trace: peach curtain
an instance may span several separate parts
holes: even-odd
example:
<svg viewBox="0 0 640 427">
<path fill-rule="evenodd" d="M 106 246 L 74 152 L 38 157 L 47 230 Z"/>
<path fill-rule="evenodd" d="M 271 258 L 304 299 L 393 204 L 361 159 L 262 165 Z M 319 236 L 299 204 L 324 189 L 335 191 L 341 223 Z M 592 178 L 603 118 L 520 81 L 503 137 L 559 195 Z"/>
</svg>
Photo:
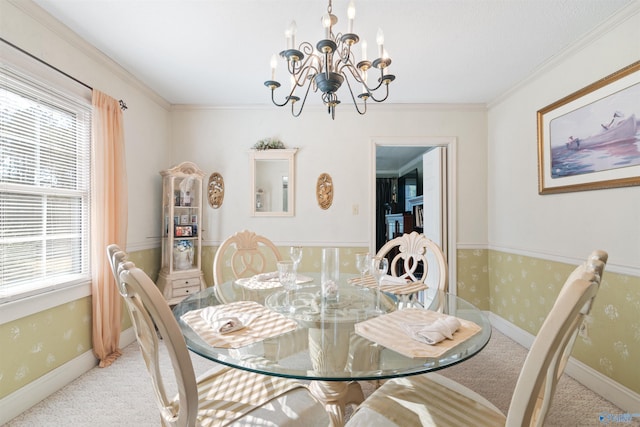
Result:
<svg viewBox="0 0 640 427">
<path fill-rule="evenodd" d="M 121 329 L 121 299 L 106 254 L 106 245 L 114 243 L 125 249 L 126 244 L 128 209 L 127 183 L 125 161 L 124 132 L 122 122 L 122 113 L 118 101 L 94 89 L 93 94 L 92 145 L 92 177 L 91 240 L 93 331 L 93 352 L 100 361 L 99 367 L 107 367 L 120 356 L 119 341 Z"/>
</svg>

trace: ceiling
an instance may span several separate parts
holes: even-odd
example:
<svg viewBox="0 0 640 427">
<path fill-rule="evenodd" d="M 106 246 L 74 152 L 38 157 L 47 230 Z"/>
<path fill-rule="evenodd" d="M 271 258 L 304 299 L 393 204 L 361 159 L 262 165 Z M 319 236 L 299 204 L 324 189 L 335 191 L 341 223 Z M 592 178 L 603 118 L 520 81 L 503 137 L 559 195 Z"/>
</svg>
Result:
<svg viewBox="0 0 640 427">
<path fill-rule="evenodd" d="M 271 102 L 269 92 L 262 82 L 270 78 L 269 62 L 272 54 L 285 48 L 284 30 L 292 19 L 298 23 L 297 41 L 317 42 L 323 34 L 320 19 L 328 8 L 325 0 L 33 0 L 52 15 L 116 62 L 171 104 L 218 106 L 267 105 Z M 369 57 L 374 56 L 376 31 L 379 26 L 385 32 L 385 46 L 393 62 L 389 71 L 396 75 L 387 104 L 490 103 L 625 7 L 636 0 L 357 0 L 354 31 L 369 42 Z M 333 13 L 340 19 L 333 32 L 346 32 L 346 11 L 348 0 L 333 0 Z M 347 108 L 348 96 L 344 88 L 337 92 L 343 103 L 338 108 Z M 310 94 L 310 102 L 319 104 L 319 95 Z M 360 49 L 356 48 L 356 58 L 360 59 Z M 282 75 L 279 79 L 283 84 L 288 82 Z M 116 94 L 126 100 L 127 94 Z"/>
</svg>

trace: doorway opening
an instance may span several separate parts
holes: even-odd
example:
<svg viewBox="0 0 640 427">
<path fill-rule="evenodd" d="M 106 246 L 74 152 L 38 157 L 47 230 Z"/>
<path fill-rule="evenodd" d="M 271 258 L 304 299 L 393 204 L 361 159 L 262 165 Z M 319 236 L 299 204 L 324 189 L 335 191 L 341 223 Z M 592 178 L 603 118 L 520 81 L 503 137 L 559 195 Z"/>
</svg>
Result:
<svg viewBox="0 0 640 427">
<path fill-rule="evenodd" d="M 423 232 L 434 241 L 439 239 L 449 267 L 449 292 L 456 294 L 456 235 L 455 231 L 456 217 L 455 207 L 456 193 L 455 179 L 456 151 L 456 137 L 417 137 L 413 138 L 399 137 L 372 138 L 372 155 L 374 176 L 372 182 L 372 222 L 373 226 L 372 235 L 377 237 L 371 243 L 373 254 L 396 232 L 404 232 L 404 229 L 393 229 L 399 225 L 393 221 L 396 216 L 403 226 L 405 218 L 411 225 L 407 232 L 414 231 Z M 420 180 L 429 188 L 432 177 L 440 180 L 442 198 L 425 195 L 431 201 L 427 203 L 430 213 L 424 213 L 424 224 L 415 222 L 415 218 L 422 218 L 415 215 L 416 209 L 422 209 L 422 194 L 425 190 Z M 425 163 L 428 170 L 423 170 L 423 155 L 437 148 L 441 154 L 432 153 L 424 157 L 441 156 L 443 166 L 439 177 L 429 176 L 433 171 L 429 163 Z M 435 215 L 440 215 L 439 221 L 432 224 L 427 223 Z M 384 195 L 380 195 L 379 185 L 386 187 Z M 438 238 L 433 237 L 433 233 L 439 234 Z"/>
</svg>

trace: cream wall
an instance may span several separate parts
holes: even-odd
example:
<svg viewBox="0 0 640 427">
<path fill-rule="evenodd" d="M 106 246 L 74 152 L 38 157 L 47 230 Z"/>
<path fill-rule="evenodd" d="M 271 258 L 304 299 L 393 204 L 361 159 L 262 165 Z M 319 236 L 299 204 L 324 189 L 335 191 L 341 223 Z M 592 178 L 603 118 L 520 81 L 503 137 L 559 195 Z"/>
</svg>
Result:
<svg viewBox="0 0 640 427">
<path fill-rule="evenodd" d="M 634 399 L 636 403 L 626 409 L 639 410 L 640 374 L 637 363 L 640 358 L 640 186 L 540 196 L 537 190 L 537 156 L 536 111 L 640 59 L 640 2 L 635 2 L 625 13 L 561 57 L 546 66 L 526 82 L 490 107 L 488 115 L 488 218 L 490 310 L 518 327 L 535 335 L 558 293 L 567 272 L 594 249 L 609 251 L 609 260 L 601 287 L 588 322 L 589 338 L 579 339 L 573 353 L 578 360 L 636 393 Z"/>
<path fill-rule="evenodd" d="M 609 250 L 611 263 L 622 268 L 630 268 L 637 273 L 640 266 L 640 187 L 634 187 L 538 196 L 536 111 L 640 59 L 640 11 L 636 2 L 635 12 L 596 39 L 587 42 L 573 50 L 570 56 L 551 64 L 519 88 L 489 109 L 489 191 L 489 243 L 496 247 L 574 259 L 583 257 L 592 247 Z"/>
<path fill-rule="evenodd" d="M 313 246 L 339 244 L 347 246 L 370 246 L 371 242 L 374 170 L 373 171 L 374 140 L 401 140 L 409 138 L 451 136 L 456 138 L 458 157 L 456 167 L 458 228 L 458 242 L 476 244 L 486 242 L 486 110 L 477 106 L 401 106 L 373 105 L 365 116 L 357 116 L 345 102 L 340 107 L 333 122 L 324 109 L 310 108 L 299 118 L 292 118 L 288 110 L 272 107 L 249 109 L 203 109 L 184 107 L 175 108 L 171 115 L 174 144 L 174 161 L 194 160 L 207 176 L 218 171 L 225 179 L 225 196 L 223 206 L 216 210 L 206 208 L 203 239 L 207 245 L 215 245 L 232 233 L 245 228 L 272 237 L 277 244 L 298 243 Z M 287 218 L 250 217 L 250 194 L 248 150 L 259 140 L 271 136 L 279 137 L 287 147 L 299 147 L 296 157 L 296 173 L 295 216 Z M 328 210 L 319 209 L 316 199 L 315 187 L 318 176 L 325 172 L 331 175 L 334 183 L 334 203 Z M 353 205 L 358 205 L 359 215 L 353 215 Z"/>
</svg>

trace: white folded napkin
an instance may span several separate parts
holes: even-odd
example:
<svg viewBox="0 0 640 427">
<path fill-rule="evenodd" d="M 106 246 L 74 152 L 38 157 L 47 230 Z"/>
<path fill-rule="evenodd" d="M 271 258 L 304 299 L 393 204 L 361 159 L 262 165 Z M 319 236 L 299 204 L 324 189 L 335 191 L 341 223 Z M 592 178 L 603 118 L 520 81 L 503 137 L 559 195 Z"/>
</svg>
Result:
<svg viewBox="0 0 640 427">
<path fill-rule="evenodd" d="M 404 278 L 388 275 L 384 275 L 381 280 L 381 284 L 401 285 L 407 283 L 407 280 Z"/>
<path fill-rule="evenodd" d="M 442 317 L 430 323 L 408 324 L 402 324 L 402 326 L 410 337 L 416 340 L 430 345 L 434 345 L 446 339 L 453 339 L 453 335 L 461 326 L 460 320 L 453 316 Z"/>
<path fill-rule="evenodd" d="M 242 329 L 249 325 L 258 315 L 254 313 L 231 313 L 225 310 L 222 310 L 220 306 L 216 307 L 211 306 L 203 309 L 200 315 L 213 329 L 215 331 L 220 334 L 225 334 Z"/>
<path fill-rule="evenodd" d="M 269 281 L 275 281 L 279 280 L 279 274 L 276 270 L 275 272 L 271 272 L 256 274 L 258 275 L 253 276 L 253 279 L 260 282 Z"/>
</svg>

